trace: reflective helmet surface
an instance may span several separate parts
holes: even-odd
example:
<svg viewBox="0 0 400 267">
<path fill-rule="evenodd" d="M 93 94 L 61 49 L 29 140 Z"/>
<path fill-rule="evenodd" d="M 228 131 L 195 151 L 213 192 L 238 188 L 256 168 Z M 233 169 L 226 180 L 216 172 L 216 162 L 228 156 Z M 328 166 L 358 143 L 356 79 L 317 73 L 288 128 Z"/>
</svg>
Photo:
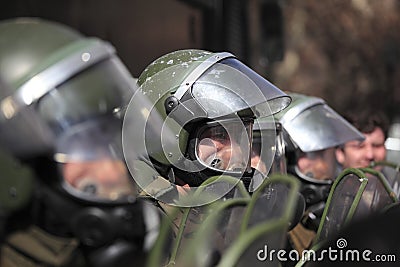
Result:
<svg viewBox="0 0 400 267">
<path fill-rule="evenodd" d="M 325 103 L 323 99 L 317 97 L 294 93 L 287 93 L 292 97 L 292 101 L 288 108 L 276 114 L 275 117 L 281 123 L 293 142 L 295 147 L 297 147 L 304 152 L 308 152 L 321 150 L 341 145 L 350 140 L 363 140 L 364 136 L 359 131 Z"/>
<path fill-rule="evenodd" d="M 0 22 L 0 147 L 33 168 L 36 177 L 34 195 L 29 199 L 34 205 L 35 209 L 30 210 L 33 224 L 50 233 L 60 236 L 72 237 L 78 239 L 90 266 L 125 266 L 137 260 L 143 261 L 142 255 L 151 247 L 158 230 L 158 211 L 148 203 L 137 200 L 135 182 L 130 176 L 123 159 L 121 138 L 122 130 L 122 111 L 136 89 L 136 82 L 117 55 L 112 45 L 100 39 L 84 36 L 73 29 L 58 23 L 37 18 L 18 18 Z"/>
<path fill-rule="evenodd" d="M 263 169 L 269 169 L 269 174 L 277 173 L 286 174 L 287 172 L 286 160 L 285 151 L 285 145 L 283 137 L 283 131 L 282 126 L 279 121 L 275 121 L 273 115 L 268 117 L 264 117 L 256 120 L 254 124 L 253 131 L 252 156 L 252 167 L 264 173 Z M 272 163 L 272 166 L 266 166 L 266 162 Z M 270 160 L 271 158 L 275 159 L 271 162 Z"/>
<path fill-rule="evenodd" d="M 290 103 L 290 97 L 241 62 L 231 53 L 212 53 L 207 51 L 190 49 L 171 52 L 157 59 L 146 68 L 138 79 L 139 88 L 133 97 L 127 109 L 124 121 L 123 136 L 124 153 L 131 171 L 135 172 L 133 161 L 145 159 L 153 164 L 164 178 L 171 169 L 189 185 L 195 187 L 212 175 L 226 174 L 231 175 L 239 175 L 249 171 L 252 128 L 254 118 L 272 115 L 284 108 Z M 218 154 L 218 146 L 224 142 L 229 142 L 231 151 L 228 161 Z M 148 185 L 151 179 L 137 173 L 134 178 L 143 189 Z M 233 141 L 242 146 L 234 148 Z M 202 149 L 207 148 L 207 153 Z"/>
<path fill-rule="evenodd" d="M 316 97 L 297 93 L 289 92 L 288 94 L 292 97 L 292 101 L 288 108 L 278 113 L 273 116 L 282 124 L 285 133 L 284 136 L 288 159 L 288 172 L 294 175 L 301 181 L 300 192 L 305 198 L 308 218 L 304 219 L 305 225 L 314 225 L 309 228 L 313 228 L 319 223 L 314 221 L 320 219 L 324 206 L 324 202 L 327 198 L 333 181 L 336 177 L 337 173 L 337 168 L 335 154 L 335 147 L 343 144 L 348 141 L 355 140 L 364 140 L 363 135 L 353 126 L 327 105 L 323 99 Z"/>
<path fill-rule="evenodd" d="M 114 47 L 110 44 L 97 38 L 86 37 L 73 29 L 61 24 L 37 18 L 17 18 L 0 22 L 0 92 L 0 145 L 16 157 L 26 160 L 41 156 L 50 156 L 59 163 L 65 176 L 64 167 L 78 162 L 85 162 L 89 164 L 98 159 L 122 160 L 121 136 L 122 122 L 119 117 L 120 108 L 128 102 L 136 87 L 133 79 L 116 54 Z M 82 185 L 82 188 L 93 190 L 93 185 Z M 116 196 L 106 194 L 105 198 L 115 200 Z M 66 188 L 70 190 L 71 184 L 66 182 Z M 76 193 L 80 195 L 80 190 Z"/>
<path fill-rule="evenodd" d="M 343 118 L 339 114 L 326 104 L 324 100 L 320 98 L 296 93 L 289 93 L 293 100 L 288 108 L 276 114 L 275 118 L 281 122 L 286 131 L 293 141 L 295 146 L 299 148 L 304 152 L 316 151 L 341 145 L 350 140 L 364 140 L 363 135 L 353 126 Z"/>
</svg>

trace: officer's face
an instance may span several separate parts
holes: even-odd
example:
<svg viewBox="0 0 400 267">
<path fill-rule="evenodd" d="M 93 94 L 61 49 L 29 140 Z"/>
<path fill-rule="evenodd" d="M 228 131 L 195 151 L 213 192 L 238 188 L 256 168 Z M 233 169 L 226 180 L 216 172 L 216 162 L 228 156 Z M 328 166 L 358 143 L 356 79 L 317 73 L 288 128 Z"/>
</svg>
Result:
<svg viewBox="0 0 400 267">
<path fill-rule="evenodd" d="M 261 150 L 261 146 L 258 144 L 253 144 L 251 156 L 251 167 L 257 170 L 262 173 L 267 173 L 267 168 L 265 164 L 262 160 L 260 154 Z"/>
<path fill-rule="evenodd" d="M 386 149 L 384 145 L 385 140 L 385 136 L 381 128 L 376 127 L 371 133 L 364 133 L 365 139 L 363 142 L 357 141 L 351 141 L 346 143 L 343 148 L 336 150 L 336 156 L 339 163 L 345 168 L 353 167 L 354 168 L 368 167 L 371 163 L 384 160 L 386 156 Z"/>
<path fill-rule="evenodd" d="M 201 132 L 198 142 L 196 151 L 198 159 L 205 164 L 205 165 L 218 170 L 222 170 L 238 172 L 242 172 L 249 168 L 251 142 L 250 127 L 246 128 L 241 124 L 236 125 L 230 125 L 226 127 L 218 125 L 210 127 Z"/>
<path fill-rule="evenodd" d="M 80 191 L 90 194 L 97 197 L 114 200 L 124 195 L 132 194 L 132 184 L 130 184 L 128 173 L 123 161 L 112 159 L 100 159 L 96 161 L 74 161 L 63 164 L 62 171 L 65 182 Z"/>
<path fill-rule="evenodd" d="M 320 180 L 333 179 L 335 175 L 335 163 L 336 165 L 335 156 L 335 148 L 328 148 L 328 149 L 312 152 L 302 154 L 297 161 L 297 166 L 301 173 L 305 174 L 309 177 Z"/>
<path fill-rule="evenodd" d="M 200 160 L 212 167 L 221 170 L 225 170 L 232 171 L 236 170 L 240 171 L 246 168 L 248 160 L 244 156 L 241 148 L 239 144 L 235 141 L 227 140 L 216 138 L 207 138 L 201 140 L 198 146 L 198 156 Z"/>
</svg>

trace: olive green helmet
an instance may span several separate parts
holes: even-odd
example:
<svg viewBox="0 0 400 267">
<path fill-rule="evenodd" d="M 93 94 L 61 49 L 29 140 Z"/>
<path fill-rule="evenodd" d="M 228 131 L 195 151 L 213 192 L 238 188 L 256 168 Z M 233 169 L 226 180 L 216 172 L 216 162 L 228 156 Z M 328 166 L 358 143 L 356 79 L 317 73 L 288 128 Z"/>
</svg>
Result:
<svg viewBox="0 0 400 267">
<path fill-rule="evenodd" d="M 163 177 L 172 169 L 183 177 L 190 186 L 197 185 L 210 175 L 204 176 L 195 183 L 190 182 L 196 180 L 193 176 L 204 174 L 207 170 L 212 169 L 209 163 L 199 160 L 197 147 L 201 144 L 202 133 L 208 131 L 214 122 L 220 125 L 228 134 L 231 139 L 235 136 L 241 138 L 241 152 L 246 151 L 247 159 L 250 158 L 249 146 L 245 147 L 246 143 L 251 142 L 251 126 L 248 127 L 247 120 L 252 120 L 251 125 L 255 118 L 271 115 L 286 107 L 290 102 L 290 97 L 237 59 L 234 55 L 226 52 L 216 53 L 200 50 L 189 49 L 175 51 L 160 57 L 150 64 L 142 73 L 138 79 L 139 88 L 132 99 L 127 109 L 124 121 L 123 136 L 124 153 L 130 170 L 135 170 L 134 161 L 139 160 L 146 160 L 152 163 Z M 133 177 L 144 188 L 152 179 L 137 174 Z M 222 173 L 229 174 L 233 173 L 224 168 L 212 174 Z M 239 136 L 239 132 L 247 134 Z M 211 128 L 215 133 L 217 128 Z M 219 168 L 215 166 L 214 171 Z"/>
<path fill-rule="evenodd" d="M 288 92 L 292 99 L 291 104 L 284 110 L 278 113 L 274 116 L 283 126 L 289 136 L 290 140 L 287 140 L 289 146 L 298 148 L 304 152 L 309 152 L 321 150 L 341 145 L 350 140 L 363 140 L 364 136 L 359 131 L 336 112 L 332 108 L 328 106 L 324 100 L 318 97 L 311 96 L 298 93 Z"/>
<path fill-rule="evenodd" d="M 103 159 L 119 161 L 124 165 L 121 145 L 122 111 L 137 88 L 136 81 L 116 54 L 114 47 L 110 44 L 97 38 L 87 37 L 66 25 L 37 18 L 17 18 L 0 22 L 0 146 L 14 156 L 24 161 L 30 161 L 40 158 L 54 160 L 61 171 L 61 175 L 56 174 L 50 175 L 65 178 L 66 166 L 71 170 L 72 163 L 88 163 Z M 80 198 L 87 188 L 93 188 L 93 179 L 78 190 L 73 190 L 68 182 L 63 184 L 68 191 Z M 127 184 L 133 183 L 125 169 Z M 88 194 L 88 199 L 92 199 L 93 195 Z M 108 201 L 108 195 L 104 198 Z"/>
<path fill-rule="evenodd" d="M 309 217 L 310 221 L 314 221 L 318 210 L 324 207 L 321 203 L 326 201 L 333 180 L 336 178 L 337 172 L 336 160 L 334 151 L 335 147 L 341 145 L 350 140 L 362 140 L 364 137 L 358 130 L 330 107 L 326 103 L 322 98 L 292 92 L 287 93 L 292 97 L 292 101 L 288 108 L 278 113 L 274 116 L 283 126 L 288 166 L 288 172 L 294 175 L 302 182 L 300 191 L 306 200 L 306 209 L 314 209 L 315 214 Z M 300 159 L 303 164 L 301 168 Z"/>
<path fill-rule="evenodd" d="M 85 37 L 73 29 L 61 24 L 36 18 L 17 18 L 0 22 L 0 86 L 0 135 L 1 145 L 19 157 L 25 158 L 49 152 L 54 150 L 56 136 L 63 132 L 69 127 L 86 119 L 112 113 L 118 110 L 126 99 L 130 99 L 134 89 L 132 78 L 117 56 L 112 45 L 96 38 Z"/>
<path fill-rule="evenodd" d="M 13 212 L 22 208 L 28 204 L 30 200 L 33 193 L 34 187 L 34 176 L 32 170 L 27 166 L 22 164 L 8 153 L 0 149 L 0 167 L 1 171 L 0 188 L 0 212 L 3 216 L 8 215 Z"/>
</svg>

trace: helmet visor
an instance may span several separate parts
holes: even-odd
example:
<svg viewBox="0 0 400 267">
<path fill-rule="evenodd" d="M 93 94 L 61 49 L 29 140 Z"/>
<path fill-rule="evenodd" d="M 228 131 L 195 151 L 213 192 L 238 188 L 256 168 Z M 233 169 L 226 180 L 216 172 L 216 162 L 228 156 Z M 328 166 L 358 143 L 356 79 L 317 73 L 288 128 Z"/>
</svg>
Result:
<svg viewBox="0 0 400 267">
<path fill-rule="evenodd" d="M 353 126 L 344 119 L 327 105 L 325 104 L 318 104 L 320 105 L 315 105 L 305 110 L 295 117 L 289 120 L 282 116 L 281 122 L 288 133 L 297 146 L 304 152 L 308 152 L 320 150 L 341 145 L 352 140 L 363 140 L 364 136 Z"/>
<path fill-rule="evenodd" d="M 23 157 L 45 153 L 53 150 L 56 138 L 74 124 L 101 115 L 115 113 L 128 102 L 136 87 L 134 82 L 120 61 L 116 58 L 111 58 L 90 66 L 71 76 L 63 75 L 71 65 L 62 65 L 56 75 L 47 75 L 46 71 L 39 73 L 12 95 L 2 100 L 1 106 L 7 110 L 7 120 L 1 122 L 1 140 L 5 147 L 17 155 Z M 16 108 L 12 108 L 15 103 Z"/>
<path fill-rule="evenodd" d="M 271 117 L 264 118 L 261 120 L 256 120 L 254 123 L 253 135 L 252 152 L 252 167 L 263 174 L 265 177 L 269 173 L 276 153 L 277 147 L 276 148 L 277 135 L 277 131 L 275 125 L 274 119 L 271 115 Z"/>
<path fill-rule="evenodd" d="M 192 86 L 192 96 L 206 112 L 208 118 L 212 118 L 221 117 L 251 108 L 256 117 L 262 117 L 274 114 L 289 105 L 291 98 L 284 93 L 267 80 L 256 73 L 238 60 L 233 58 L 229 58 L 213 65 L 202 74 Z"/>
<path fill-rule="evenodd" d="M 85 120 L 89 120 L 97 116 L 104 114 L 113 114 L 120 110 L 122 106 L 126 105 L 130 98 L 135 88 L 135 83 L 127 74 L 120 70 L 120 62 L 116 60 L 107 60 L 85 70 L 56 87 L 38 101 L 37 105 L 37 109 L 40 115 L 56 134 L 63 133 L 70 126 Z"/>
<path fill-rule="evenodd" d="M 207 167 L 215 170 L 240 174 L 250 170 L 250 155 L 252 127 L 252 121 L 242 121 L 238 119 L 232 119 L 221 121 L 208 123 L 199 129 L 196 145 L 196 158 Z"/>
<path fill-rule="evenodd" d="M 133 180 L 129 175 L 123 159 L 121 144 L 121 122 L 111 117 L 107 117 L 99 119 L 88 121 L 76 125 L 70 128 L 57 139 L 55 160 L 60 163 L 60 170 L 62 175 L 64 188 L 70 193 L 79 197 L 90 200 L 114 201 L 127 199 L 135 196 L 135 189 L 133 184 Z"/>
</svg>

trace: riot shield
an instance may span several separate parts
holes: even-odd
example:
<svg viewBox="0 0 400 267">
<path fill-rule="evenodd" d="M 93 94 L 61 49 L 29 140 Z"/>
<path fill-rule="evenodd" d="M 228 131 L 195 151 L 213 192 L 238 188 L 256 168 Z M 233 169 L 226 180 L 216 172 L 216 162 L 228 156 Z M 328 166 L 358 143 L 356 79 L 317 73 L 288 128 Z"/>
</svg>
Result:
<svg viewBox="0 0 400 267">
<path fill-rule="evenodd" d="M 383 174 L 377 171 L 369 168 L 362 168 L 358 169 L 350 168 L 342 172 L 335 181 L 330 192 L 327 202 L 317 234 L 316 243 L 323 241 L 335 234 L 346 224 L 352 220 L 364 218 L 374 213 L 380 212 L 392 204 L 397 202 L 398 200 Z"/>
<path fill-rule="evenodd" d="M 398 202 L 398 198 L 392 188 L 383 174 L 383 173 L 370 168 L 360 168 L 365 174 L 368 180 L 368 182 L 356 211 L 353 218 L 368 216 L 373 213 L 381 212 L 387 208 L 394 203 Z"/>
<path fill-rule="evenodd" d="M 400 163 L 396 163 L 391 161 L 380 161 L 378 162 L 374 162 L 371 166 L 371 168 L 379 166 L 381 166 L 382 170 L 382 173 L 386 178 L 389 184 L 392 188 L 397 197 L 399 197 L 400 195 Z"/>
<path fill-rule="evenodd" d="M 151 252 L 147 262 L 147 266 L 164 266 L 168 265 L 181 266 L 211 266 L 219 260 L 221 252 L 224 246 L 222 235 L 228 240 L 233 238 L 239 228 L 233 226 L 238 223 L 234 218 L 242 218 L 243 208 L 250 200 L 250 196 L 242 182 L 238 183 L 237 178 L 226 176 L 211 177 L 199 187 L 191 194 L 181 196 L 178 203 L 174 206 L 163 204 L 159 202 L 160 207 L 164 209 L 168 215 L 164 220 L 156 244 Z M 233 189 L 222 199 L 203 206 L 190 205 L 192 203 L 204 202 L 209 202 L 208 199 L 214 197 L 212 194 L 233 185 Z M 207 233 L 212 230 L 212 238 L 207 239 L 197 238 L 194 248 L 191 244 L 198 232 L 206 231 Z M 190 264 L 182 264 L 187 261 L 187 255 L 191 255 Z M 220 223 L 216 228 L 215 223 Z"/>
<path fill-rule="evenodd" d="M 178 266 L 266 266 L 280 266 L 277 257 L 268 257 L 268 251 L 283 249 L 286 241 L 286 234 L 296 206 L 298 183 L 295 178 L 282 175 L 274 175 L 264 181 L 249 199 L 236 194 L 208 206 L 208 214 L 191 240 L 174 263 Z"/>
</svg>

